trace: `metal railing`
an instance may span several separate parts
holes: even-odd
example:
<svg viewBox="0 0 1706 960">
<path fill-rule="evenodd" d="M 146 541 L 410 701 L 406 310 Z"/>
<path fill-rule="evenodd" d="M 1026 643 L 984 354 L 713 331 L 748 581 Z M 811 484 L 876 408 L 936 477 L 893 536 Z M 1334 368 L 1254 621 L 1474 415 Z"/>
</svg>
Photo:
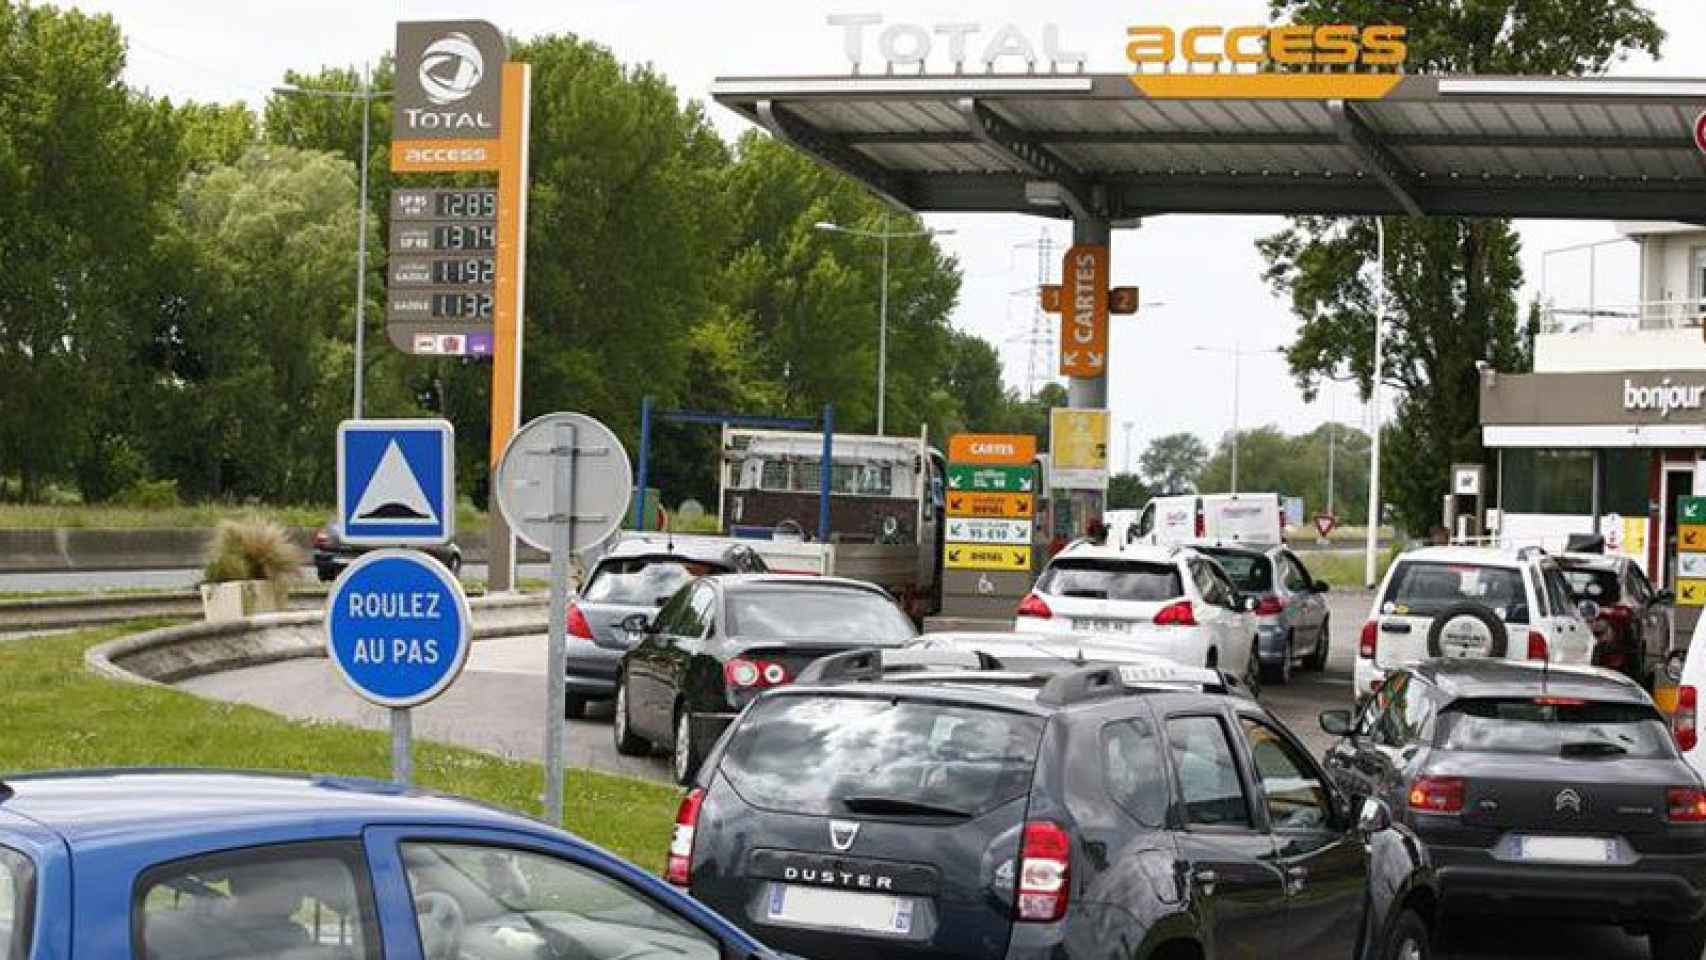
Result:
<svg viewBox="0 0 1706 960">
<path fill-rule="evenodd" d="M 1548 304 L 1543 306 L 1539 333 L 1549 335 L 1565 335 L 1589 333 L 1635 333 L 1660 330 L 1697 329 L 1706 324 L 1706 300 L 1697 299 L 1650 301 L 1629 304 L 1595 304 L 1584 306 L 1563 306 Z"/>
</svg>

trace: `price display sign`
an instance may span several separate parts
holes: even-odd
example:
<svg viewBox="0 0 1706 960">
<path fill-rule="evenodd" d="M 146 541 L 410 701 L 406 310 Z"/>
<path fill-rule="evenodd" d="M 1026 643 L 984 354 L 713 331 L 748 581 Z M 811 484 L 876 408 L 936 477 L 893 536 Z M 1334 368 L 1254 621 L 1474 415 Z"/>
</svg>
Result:
<svg viewBox="0 0 1706 960">
<path fill-rule="evenodd" d="M 490 188 L 412 188 L 394 190 L 390 207 L 390 261 L 387 273 L 388 331 L 393 343 L 410 354 L 487 356 L 491 353 L 494 295 L 497 267 L 497 190 Z"/>
</svg>

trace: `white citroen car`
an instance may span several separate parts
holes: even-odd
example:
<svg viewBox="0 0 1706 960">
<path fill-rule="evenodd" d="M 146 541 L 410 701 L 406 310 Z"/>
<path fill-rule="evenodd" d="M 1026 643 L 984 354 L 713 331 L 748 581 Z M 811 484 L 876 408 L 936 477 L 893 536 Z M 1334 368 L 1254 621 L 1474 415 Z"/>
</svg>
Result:
<svg viewBox="0 0 1706 960">
<path fill-rule="evenodd" d="M 1137 652 L 1160 656 L 1184 665 L 1215 667 L 1240 678 L 1253 693 L 1259 689 L 1260 671 L 1256 645 L 1255 597 L 1242 597 L 1226 574 L 1213 560 L 1188 547 L 1131 545 L 1123 549 L 1083 541 L 1072 544 L 1052 559 L 1018 609 L 1014 630 L 1023 633 L 1067 634 L 1095 638 L 1098 643 L 1126 646 Z"/>
<path fill-rule="evenodd" d="M 1359 704 L 1379 690 L 1388 673 L 1431 658 L 1480 658 L 1544 661 L 1563 665 L 1592 665 L 1595 639 L 1588 623 L 1600 614 L 1593 601 L 1576 602 L 1555 560 L 1539 548 L 1431 547 L 1403 553 L 1390 567 L 1360 633 L 1354 672 L 1354 691 Z"/>
</svg>

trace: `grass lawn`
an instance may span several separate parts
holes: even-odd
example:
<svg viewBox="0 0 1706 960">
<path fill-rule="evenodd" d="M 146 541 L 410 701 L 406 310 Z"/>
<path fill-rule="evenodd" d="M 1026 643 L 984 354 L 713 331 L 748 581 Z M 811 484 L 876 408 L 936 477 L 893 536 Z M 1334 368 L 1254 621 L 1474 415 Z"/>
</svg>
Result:
<svg viewBox="0 0 1706 960">
<path fill-rule="evenodd" d="M 1366 556 L 1362 550 L 1332 550 L 1304 553 L 1300 555 L 1311 574 L 1327 582 L 1336 590 L 1361 590 L 1365 588 Z M 1381 552 L 1376 559 L 1376 584 L 1381 579 L 1399 551 L 1394 547 Z"/>
<path fill-rule="evenodd" d="M 123 766 L 191 766 L 357 775 L 385 778 L 389 776 L 389 734 L 333 724 L 291 721 L 252 707 L 208 701 L 179 691 L 108 681 L 87 673 L 82 660 L 86 648 L 125 634 L 166 625 L 171 621 L 140 621 L 61 635 L 0 642 L 0 772 Z M 675 789 L 636 780 L 571 770 L 565 788 L 567 825 L 573 832 L 651 870 L 661 869 L 679 796 Z M 541 767 L 453 747 L 417 742 L 415 756 L 417 782 L 424 788 L 474 798 L 531 815 L 540 811 Z"/>
</svg>

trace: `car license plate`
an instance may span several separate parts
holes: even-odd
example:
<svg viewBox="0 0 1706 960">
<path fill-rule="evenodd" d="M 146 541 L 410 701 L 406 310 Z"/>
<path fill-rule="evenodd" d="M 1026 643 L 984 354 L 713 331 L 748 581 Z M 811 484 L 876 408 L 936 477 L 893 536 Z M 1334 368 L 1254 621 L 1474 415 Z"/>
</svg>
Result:
<svg viewBox="0 0 1706 960">
<path fill-rule="evenodd" d="M 1614 858 L 1614 841 L 1602 838 L 1525 836 L 1519 838 L 1518 851 L 1521 860 L 1536 862 L 1594 864 L 1610 863 Z"/>
<path fill-rule="evenodd" d="M 1130 633 L 1130 622 L 1121 620 L 1086 618 L 1078 618 L 1073 620 L 1073 631 L 1108 633 Z"/>
<path fill-rule="evenodd" d="M 913 931 L 913 898 L 832 890 L 777 883 L 772 883 L 770 891 L 767 914 L 769 920 L 892 935 L 908 935 Z"/>
</svg>

